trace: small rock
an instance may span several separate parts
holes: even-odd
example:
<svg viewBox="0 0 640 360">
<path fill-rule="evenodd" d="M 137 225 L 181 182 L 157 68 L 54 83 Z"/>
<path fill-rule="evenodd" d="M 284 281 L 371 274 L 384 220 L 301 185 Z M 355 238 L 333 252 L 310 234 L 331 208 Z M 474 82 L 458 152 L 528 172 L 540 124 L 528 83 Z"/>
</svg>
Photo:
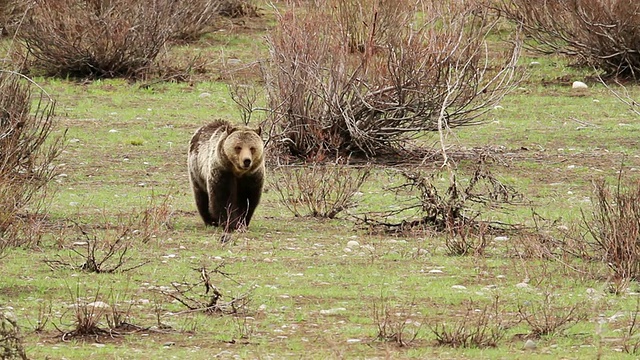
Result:
<svg viewBox="0 0 640 360">
<path fill-rule="evenodd" d="M 347 339 L 347 343 L 349 344 L 360 343 L 361 341 L 361 339 Z"/>
<path fill-rule="evenodd" d="M 528 288 L 529 286 L 529 284 L 524 282 L 522 282 L 515 285 L 518 288 Z"/>
<path fill-rule="evenodd" d="M 76 143 L 80 142 L 80 139 L 74 138 L 75 139 L 71 139 L 70 138 L 69 143 Z"/>
<path fill-rule="evenodd" d="M 444 273 L 442 272 L 444 271 L 437 269 L 433 269 L 429 271 L 429 273 L 436 274 Z"/>
<path fill-rule="evenodd" d="M 363 245 L 361 248 L 364 250 L 371 252 L 375 252 L 375 247 L 372 245 Z"/>
<path fill-rule="evenodd" d="M 358 248 L 360 246 L 359 242 L 354 240 L 349 240 L 347 244 L 347 248 Z"/>
<path fill-rule="evenodd" d="M 466 287 L 462 285 L 454 285 L 450 288 L 454 289 L 461 290 L 466 290 Z"/>
<path fill-rule="evenodd" d="M 494 241 L 507 241 L 509 238 L 506 236 L 496 236 L 495 238 L 494 236 Z"/>
<path fill-rule="evenodd" d="M 572 85 L 572 89 L 587 89 L 588 87 L 588 85 L 583 82 L 579 81 L 574 81 Z"/>
<path fill-rule="evenodd" d="M 529 65 L 530 66 L 537 66 L 541 65 L 541 63 L 537 61 L 531 61 Z"/>
<path fill-rule="evenodd" d="M 320 315 L 331 315 L 346 311 L 346 308 L 333 308 L 331 309 L 321 310 L 319 311 Z"/>
<path fill-rule="evenodd" d="M 116 133 L 119 131 L 115 129 L 111 129 L 110 131 L 109 129 L 109 133 Z"/>
<path fill-rule="evenodd" d="M 527 350 L 535 350 L 537 347 L 537 345 L 533 340 L 529 339 L 525 342 L 524 347 L 524 349 Z"/>
<path fill-rule="evenodd" d="M 204 92 L 200 94 L 199 97 L 200 98 L 204 98 L 211 97 L 211 94 L 206 92 Z"/>
<path fill-rule="evenodd" d="M 175 345 L 175 342 L 167 342 L 163 344 L 163 347 L 170 347 Z"/>
<path fill-rule="evenodd" d="M 106 346 L 105 344 L 98 343 L 94 343 L 91 345 L 97 348 L 102 348 Z"/>
</svg>

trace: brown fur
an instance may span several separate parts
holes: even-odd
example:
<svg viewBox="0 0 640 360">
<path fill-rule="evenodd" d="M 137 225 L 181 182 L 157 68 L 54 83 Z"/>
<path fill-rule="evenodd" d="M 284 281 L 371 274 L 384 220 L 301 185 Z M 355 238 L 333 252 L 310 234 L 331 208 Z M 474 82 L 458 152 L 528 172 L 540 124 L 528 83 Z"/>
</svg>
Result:
<svg viewBox="0 0 640 360">
<path fill-rule="evenodd" d="M 193 136 L 190 142 L 188 160 L 190 182 L 194 193 L 197 208 L 205 224 L 215 226 L 224 226 L 226 230 L 232 230 L 248 226 L 261 197 L 264 181 L 264 164 L 263 143 L 260 137 L 260 129 L 254 129 L 243 126 L 235 126 L 224 120 L 217 120 L 200 128 Z"/>
</svg>

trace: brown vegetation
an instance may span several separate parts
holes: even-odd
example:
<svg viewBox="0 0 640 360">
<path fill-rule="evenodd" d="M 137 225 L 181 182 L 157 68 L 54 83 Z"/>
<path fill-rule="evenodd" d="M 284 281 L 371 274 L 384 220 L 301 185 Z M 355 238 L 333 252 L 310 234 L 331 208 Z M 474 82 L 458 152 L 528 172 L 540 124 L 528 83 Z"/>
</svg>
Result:
<svg viewBox="0 0 640 360">
<path fill-rule="evenodd" d="M 450 128 L 480 123 L 479 116 L 487 111 L 511 89 L 515 81 L 515 64 L 519 54 L 518 40 L 505 53 L 489 52 L 484 40 L 496 22 L 485 6 L 475 2 L 445 1 L 424 2 L 420 8 L 410 0 L 379 3 L 371 0 L 347 1 L 328 0 L 311 4 L 303 11 L 294 11 L 278 14 L 278 23 L 268 39 L 272 63 L 265 69 L 269 106 L 272 110 L 271 122 L 277 130 L 273 145 L 284 148 L 292 155 L 309 160 L 321 160 L 334 153 L 374 156 L 402 151 L 407 145 L 407 141 L 426 131 L 445 131 Z"/>
<path fill-rule="evenodd" d="M 501 11 L 521 26 L 532 41 L 527 44 L 532 48 L 546 54 L 561 53 L 575 57 L 579 61 L 584 62 L 602 69 L 609 75 L 627 76 L 637 79 L 640 74 L 640 56 L 637 45 L 640 41 L 640 3 L 633 0 L 614 1 L 598 0 L 568 0 L 564 1 L 530 0 L 502 1 Z"/>
<path fill-rule="evenodd" d="M 41 95 L 35 103 L 35 109 L 31 109 L 34 98 L 31 91 L 32 85 L 19 75 L 4 71 L 0 73 L 0 250 L 8 246 L 24 245 L 24 238 L 19 238 L 15 235 L 21 232 L 21 225 L 30 223 L 32 216 L 25 213 L 25 209 L 29 208 L 32 214 L 37 214 L 47 198 L 45 187 L 53 178 L 56 173 L 53 163 L 63 148 L 62 137 L 50 137 L 53 130 L 53 114 L 55 103 L 47 96 Z"/>
</svg>

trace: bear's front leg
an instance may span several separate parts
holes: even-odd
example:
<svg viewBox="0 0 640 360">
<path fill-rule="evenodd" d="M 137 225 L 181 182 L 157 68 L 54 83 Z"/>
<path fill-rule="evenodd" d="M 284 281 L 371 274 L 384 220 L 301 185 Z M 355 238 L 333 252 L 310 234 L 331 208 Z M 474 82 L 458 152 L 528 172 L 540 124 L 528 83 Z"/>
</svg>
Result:
<svg viewBox="0 0 640 360">
<path fill-rule="evenodd" d="M 211 174 L 208 182 L 209 208 L 213 221 L 216 226 L 222 226 L 226 228 L 228 225 L 229 219 L 229 212 L 234 207 L 232 199 L 233 199 L 236 191 L 235 188 L 235 180 L 232 173 L 224 172 L 217 172 Z"/>
</svg>

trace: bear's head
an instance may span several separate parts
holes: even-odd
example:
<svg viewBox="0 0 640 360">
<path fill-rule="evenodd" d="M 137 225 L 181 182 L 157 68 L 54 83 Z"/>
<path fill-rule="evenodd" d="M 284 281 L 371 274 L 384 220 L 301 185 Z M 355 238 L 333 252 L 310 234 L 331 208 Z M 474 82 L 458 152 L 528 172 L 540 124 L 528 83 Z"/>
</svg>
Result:
<svg viewBox="0 0 640 360">
<path fill-rule="evenodd" d="M 264 144 L 261 136 L 261 128 L 255 129 L 243 126 L 229 126 L 226 130 L 226 136 L 224 140 L 222 149 L 226 158 L 231 164 L 233 168 L 233 172 L 237 175 L 242 175 L 253 171 L 263 165 L 264 159 Z"/>
</svg>

